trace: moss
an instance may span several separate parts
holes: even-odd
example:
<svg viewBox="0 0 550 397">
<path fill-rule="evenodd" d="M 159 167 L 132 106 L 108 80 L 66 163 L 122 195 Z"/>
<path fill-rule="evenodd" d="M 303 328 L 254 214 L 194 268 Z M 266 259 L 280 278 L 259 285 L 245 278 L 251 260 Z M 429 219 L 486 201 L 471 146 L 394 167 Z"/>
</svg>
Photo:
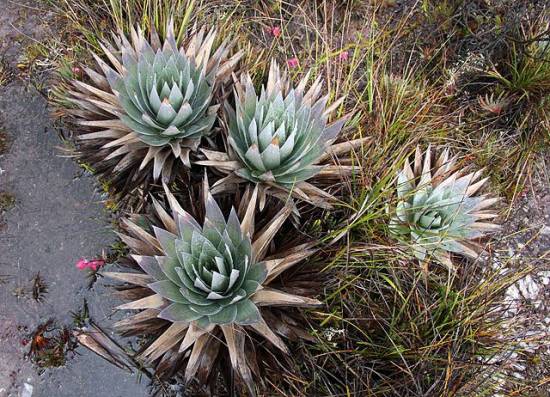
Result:
<svg viewBox="0 0 550 397">
<path fill-rule="evenodd" d="M 15 204 L 15 198 L 12 194 L 5 192 L 0 192 L 0 212 L 6 211 L 12 208 Z"/>
<path fill-rule="evenodd" d="M 0 155 L 6 153 L 8 149 L 9 145 L 8 138 L 6 133 L 0 130 Z"/>
<path fill-rule="evenodd" d="M 76 341 L 70 329 L 59 325 L 52 320 L 48 320 L 46 323 L 39 325 L 30 338 L 31 344 L 28 355 L 32 362 L 41 368 L 59 367 L 65 365 L 69 353 L 73 353 L 77 345 Z"/>
<path fill-rule="evenodd" d="M 6 62 L 2 59 L 0 57 L 0 87 L 8 84 L 10 80 L 10 74 L 9 69 Z"/>
</svg>

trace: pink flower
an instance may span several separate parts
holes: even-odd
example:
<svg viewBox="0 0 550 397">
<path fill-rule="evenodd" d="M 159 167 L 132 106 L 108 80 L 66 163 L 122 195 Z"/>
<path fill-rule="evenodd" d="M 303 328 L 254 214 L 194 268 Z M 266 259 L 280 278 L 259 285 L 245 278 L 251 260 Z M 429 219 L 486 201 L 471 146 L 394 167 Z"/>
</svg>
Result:
<svg viewBox="0 0 550 397">
<path fill-rule="evenodd" d="M 270 29 L 270 33 L 276 38 L 280 37 L 280 36 L 282 32 L 280 27 L 279 26 L 275 26 Z"/>
<path fill-rule="evenodd" d="M 295 68 L 299 66 L 299 62 L 297 58 L 295 57 L 294 57 L 287 60 L 287 64 L 289 68 Z"/>
<path fill-rule="evenodd" d="M 104 260 L 100 259 L 90 260 L 88 267 L 94 271 L 96 271 L 105 264 Z"/>
<path fill-rule="evenodd" d="M 76 266 L 79 270 L 83 270 L 87 268 L 93 270 L 91 271 L 96 271 L 101 267 L 105 265 L 105 261 L 102 259 L 93 259 L 89 261 L 83 258 L 81 258 L 77 261 Z"/>
<path fill-rule="evenodd" d="M 77 76 L 81 76 L 82 74 L 82 70 L 81 68 L 77 66 L 73 66 L 71 70 L 74 75 Z"/>
<path fill-rule="evenodd" d="M 340 61 L 347 61 L 349 57 L 349 55 L 348 51 L 344 51 L 340 53 L 339 53 L 338 57 Z"/>
<path fill-rule="evenodd" d="M 77 261 L 76 266 L 79 270 L 83 270 L 88 266 L 88 262 L 83 258 L 81 258 Z"/>
</svg>

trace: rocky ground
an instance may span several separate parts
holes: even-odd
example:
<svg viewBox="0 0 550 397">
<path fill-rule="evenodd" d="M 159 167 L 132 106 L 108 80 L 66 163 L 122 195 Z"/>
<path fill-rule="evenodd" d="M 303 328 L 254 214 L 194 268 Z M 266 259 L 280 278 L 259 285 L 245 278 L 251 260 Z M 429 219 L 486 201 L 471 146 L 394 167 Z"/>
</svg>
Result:
<svg viewBox="0 0 550 397">
<path fill-rule="evenodd" d="M 541 385 L 539 394 L 526 394 L 524 395 L 550 396 L 550 223 L 550 179 L 546 169 L 542 166 L 540 172 L 536 174 L 522 196 L 510 212 L 503 231 L 496 244 L 496 257 L 505 258 L 500 264 L 506 270 L 520 271 L 527 266 L 533 266 L 533 272 L 506 289 L 503 305 L 507 306 L 507 315 L 510 321 L 504 326 L 516 336 L 523 341 L 513 345 L 511 349 L 512 364 L 508 372 L 520 385 L 524 379 L 536 379 Z"/>
<path fill-rule="evenodd" d="M 110 334 L 112 300 L 106 298 L 107 292 L 99 282 L 90 290 L 86 273 L 75 268 L 75 262 L 81 257 L 96 257 L 114 241 L 107 214 L 94 191 L 93 179 L 85 175 L 71 159 L 61 157 L 58 148 L 62 143 L 52 124 L 46 100 L 26 76 L 21 65 L 29 48 L 50 34 L 48 20 L 52 15 L 45 12 L 35 3 L 24 3 L 0 0 L 0 57 L 8 78 L 0 86 L 0 131 L 2 142 L 8 142 L 0 156 L 0 193 L 2 198 L 0 240 L 0 396 L 45 397 L 60 396 L 147 396 L 146 381 L 140 382 L 136 374 L 117 368 L 78 344 L 73 334 L 77 324 L 72 314 L 82 311 L 84 301 L 88 303 L 91 318 Z"/>
</svg>

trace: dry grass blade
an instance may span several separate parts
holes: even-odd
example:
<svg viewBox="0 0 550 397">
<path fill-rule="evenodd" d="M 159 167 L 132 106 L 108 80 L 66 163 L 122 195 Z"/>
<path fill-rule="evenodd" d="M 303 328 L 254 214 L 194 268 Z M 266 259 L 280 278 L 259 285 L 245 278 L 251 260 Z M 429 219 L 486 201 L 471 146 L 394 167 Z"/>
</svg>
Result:
<svg viewBox="0 0 550 397">
<path fill-rule="evenodd" d="M 104 331 L 95 324 L 92 324 L 88 326 L 74 331 L 75 336 L 81 345 L 82 345 L 119 368 L 132 372 L 133 363 L 131 359 L 123 349 L 104 333 Z"/>
</svg>

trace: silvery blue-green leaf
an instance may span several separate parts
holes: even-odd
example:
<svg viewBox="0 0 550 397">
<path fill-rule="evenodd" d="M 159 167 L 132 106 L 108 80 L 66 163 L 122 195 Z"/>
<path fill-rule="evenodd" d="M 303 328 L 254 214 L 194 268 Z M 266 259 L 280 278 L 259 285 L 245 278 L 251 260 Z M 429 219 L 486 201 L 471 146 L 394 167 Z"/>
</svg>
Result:
<svg viewBox="0 0 550 397">
<path fill-rule="evenodd" d="M 294 149 L 294 140 L 295 132 L 293 132 L 289 135 L 288 135 L 284 143 L 280 148 L 280 157 L 282 161 L 287 160 L 288 158 L 292 153 Z"/>
<path fill-rule="evenodd" d="M 235 305 L 231 305 L 223 308 L 219 313 L 212 315 L 208 316 L 211 323 L 220 324 L 229 324 L 235 322 L 237 314 L 237 309 Z"/>
<path fill-rule="evenodd" d="M 162 101 L 161 105 L 157 114 L 157 118 L 161 124 L 165 125 L 169 125 L 171 122 L 175 117 L 177 113 L 176 112 L 172 106 L 168 101 Z"/>
<path fill-rule="evenodd" d="M 242 286 L 245 291 L 246 291 L 247 295 L 250 295 L 257 291 L 257 290 L 260 286 L 259 282 L 258 282 L 255 280 L 251 279 L 247 279 L 247 280 L 243 282 Z"/>
<path fill-rule="evenodd" d="M 150 275 L 157 280 L 164 280 L 168 278 L 161 268 L 158 261 L 155 257 L 147 256 L 141 256 L 137 262 L 138 264 L 144 272 Z"/>
<path fill-rule="evenodd" d="M 179 304 L 175 303 L 170 305 L 163 310 L 161 312 L 158 317 L 172 322 L 185 321 L 193 321 L 197 320 L 203 316 L 203 315 L 196 312 L 190 309 L 188 305 Z"/>
<path fill-rule="evenodd" d="M 269 144 L 266 148 L 261 154 L 262 162 L 265 168 L 269 170 L 277 168 L 280 164 L 281 159 L 278 145 L 273 144 Z"/>
<path fill-rule="evenodd" d="M 247 275 L 247 279 L 256 281 L 257 282 L 261 284 L 267 277 L 267 270 L 264 263 L 260 262 L 260 263 L 253 264 L 249 269 Z"/>
<path fill-rule="evenodd" d="M 279 176 L 275 176 L 278 182 L 284 185 L 292 185 L 303 180 L 309 179 L 311 177 L 317 174 L 320 170 L 325 167 L 319 166 L 310 166 L 312 167 L 295 172 Z"/>
<path fill-rule="evenodd" d="M 150 115 L 143 113 L 145 114 L 141 114 L 141 120 L 138 121 L 143 122 L 153 130 L 163 130 L 164 128 L 160 125 L 158 124 L 156 120 L 154 120 Z"/>
<path fill-rule="evenodd" d="M 165 230 L 155 226 L 153 226 L 154 233 L 162 248 L 166 255 L 170 257 L 176 257 L 175 246 L 175 240 L 179 237 Z"/>
<path fill-rule="evenodd" d="M 157 91 L 156 87 L 152 87 L 150 91 L 149 98 L 149 102 L 151 107 L 155 114 L 158 113 L 159 110 L 162 102 Z"/>
<path fill-rule="evenodd" d="M 171 122 L 172 126 L 181 126 L 189 117 L 193 112 L 193 110 L 189 104 L 190 103 L 185 103 L 179 108 L 178 112 Z"/>
<path fill-rule="evenodd" d="M 190 309 L 202 315 L 208 316 L 217 314 L 221 312 L 224 308 L 223 306 L 214 304 L 206 305 L 198 305 L 191 304 Z"/>
<path fill-rule="evenodd" d="M 217 292 L 221 294 L 225 293 L 229 284 L 229 278 L 217 272 L 213 272 L 213 274 L 211 288 L 213 292 Z"/>
<path fill-rule="evenodd" d="M 238 245 L 244 238 L 243 234 L 242 234 L 239 220 L 236 211 L 232 208 L 229 216 L 227 221 L 227 225 L 226 229 L 230 238 L 234 245 Z"/>
<path fill-rule="evenodd" d="M 158 263 L 159 267 L 165 276 L 171 281 L 177 285 L 181 286 L 182 283 L 180 278 L 177 273 L 176 268 L 179 264 L 178 260 L 174 256 L 174 258 L 166 256 L 156 256 L 155 258 Z M 162 278 L 157 278 L 157 280 L 162 280 Z"/>
<path fill-rule="evenodd" d="M 195 293 L 201 293 L 201 290 L 194 286 L 194 281 L 195 279 L 190 277 L 189 273 L 184 269 L 180 267 L 179 267 L 175 269 L 176 272 L 179 276 L 181 281 L 182 287 L 184 287 L 188 290 Z"/>
<path fill-rule="evenodd" d="M 232 289 L 236 284 L 236 283 L 238 280 L 240 275 L 240 271 L 236 269 L 231 269 L 231 272 L 229 276 L 230 280 L 229 282 L 228 289 Z M 248 277 L 252 277 L 254 276 L 250 276 Z"/>
<path fill-rule="evenodd" d="M 175 215 L 177 221 L 178 231 L 181 235 L 184 240 L 191 238 L 192 232 L 195 231 L 199 232 L 201 228 L 194 218 L 188 213 L 184 212 L 183 214 L 177 213 Z"/>
<path fill-rule="evenodd" d="M 413 188 L 405 173 L 405 172 L 402 171 L 398 173 L 397 188 L 397 194 L 399 199 L 401 199 L 405 198 L 407 194 L 411 192 Z"/>
<path fill-rule="evenodd" d="M 245 157 L 246 163 L 251 165 L 254 169 L 259 170 L 263 172 L 265 172 L 266 169 L 262 161 L 258 146 L 254 145 L 250 146 L 245 154 Z"/>
<path fill-rule="evenodd" d="M 274 129 L 274 123 L 275 122 L 271 121 L 264 127 L 258 136 L 259 148 L 262 151 L 272 142 Z"/>
<path fill-rule="evenodd" d="M 205 214 L 205 218 L 212 222 L 216 226 L 217 230 L 221 231 L 225 229 L 226 224 L 225 219 L 221 210 L 215 201 L 211 194 L 208 194 L 206 204 Z"/>
<path fill-rule="evenodd" d="M 246 299 L 236 303 L 237 311 L 237 315 L 235 319 L 235 322 L 242 325 L 249 325 L 260 321 L 261 317 L 260 313 L 258 309 L 254 303 L 250 299 Z"/>
<path fill-rule="evenodd" d="M 186 299 L 192 304 L 202 306 L 212 305 L 219 306 L 206 298 L 206 295 L 200 291 L 192 290 L 186 287 L 182 287 L 180 290 L 181 295 Z"/>
<path fill-rule="evenodd" d="M 178 303 L 188 303 L 188 301 L 183 297 L 179 291 L 179 287 L 171 281 L 167 280 L 162 280 L 148 285 L 149 288 L 170 301 Z"/>
</svg>

